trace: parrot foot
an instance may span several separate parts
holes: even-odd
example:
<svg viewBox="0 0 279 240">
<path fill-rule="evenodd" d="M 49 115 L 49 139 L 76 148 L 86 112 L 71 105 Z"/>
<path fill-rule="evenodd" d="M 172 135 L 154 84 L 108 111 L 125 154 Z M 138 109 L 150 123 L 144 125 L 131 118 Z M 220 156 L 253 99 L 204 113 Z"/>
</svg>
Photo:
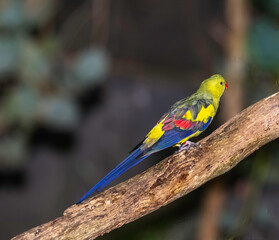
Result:
<svg viewBox="0 0 279 240">
<path fill-rule="evenodd" d="M 192 148 L 197 147 L 198 147 L 199 149 L 200 145 L 199 143 L 196 143 L 189 141 L 184 142 L 186 143 L 180 144 L 178 152 L 177 150 L 176 153 L 180 153 L 182 151 L 186 150 L 186 152 Z"/>
</svg>

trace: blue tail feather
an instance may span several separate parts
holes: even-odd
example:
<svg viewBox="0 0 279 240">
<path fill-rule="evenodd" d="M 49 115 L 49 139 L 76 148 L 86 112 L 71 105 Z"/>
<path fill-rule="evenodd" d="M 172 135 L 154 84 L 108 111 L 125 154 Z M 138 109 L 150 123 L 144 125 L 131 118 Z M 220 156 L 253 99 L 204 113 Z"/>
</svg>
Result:
<svg viewBox="0 0 279 240">
<path fill-rule="evenodd" d="M 124 160 L 101 180 L 91 189 L 77 202 L 77 204 L 81 203 L 83 201 L 88 197 L 94 192 L 99 192 L 113 180 L 124 173 L 125 172 L 129 169 L 143 160 L 150 155 L 142 155 L 143 151 L 139 148 L 138 148 L 135 150 Z"/>
</svg>

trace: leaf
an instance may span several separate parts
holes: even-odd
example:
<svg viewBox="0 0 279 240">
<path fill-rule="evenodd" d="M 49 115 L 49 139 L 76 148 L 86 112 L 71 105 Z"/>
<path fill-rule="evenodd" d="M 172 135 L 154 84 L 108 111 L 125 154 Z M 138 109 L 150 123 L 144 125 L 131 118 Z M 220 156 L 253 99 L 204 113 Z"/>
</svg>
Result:
<svg viewBox="0 0 279 240">
<path fill-rule="evenodd" d="M 248 42 L 248 51 L 250 59 L 252 63 L 261 67 L 266 70 L 275 72 L 279 72 L 278 66 L 279 64 L 279 35 L 272 26 L 270 22 L 264 19 L 259 20 L 255 22 L 256 23 L 252 26 Z"/>
<path fill-rule="evenodd" d="M 74 73 L 77 78 L 78 84 L 82 86 L 83 87 L 87 87 L 100 82 L 101 81 L 108 75 L 110 64 L 110 60 L 108 55 L 107 54 L 104 49 L 98 48 L 90 48 L 80 53 L 80 54 L 77 58 L 74 63 L 73 69 Z"/>
<path fill-rule="evenodd" d="M 64 129 L 76 127 L 78 123 L 79 119 L 79 114 L 78 107 L 74 101 L 65 98 L 53 96 L 53 97 L 46 98 L 41 101 L 39 109 L 40 113 L 40 119 L 45 123 L 51 126 L 56 128 L 60 128 Z"/>
</svg>

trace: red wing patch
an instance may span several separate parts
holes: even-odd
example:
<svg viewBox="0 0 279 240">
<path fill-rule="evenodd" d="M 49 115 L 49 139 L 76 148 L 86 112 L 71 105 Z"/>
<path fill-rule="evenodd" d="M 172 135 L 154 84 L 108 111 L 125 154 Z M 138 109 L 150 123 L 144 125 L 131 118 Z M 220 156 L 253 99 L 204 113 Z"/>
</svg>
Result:
<svg viewBox="0 0 279 240">
<path fill-rule="evenodd" d="M 175 118 L 166 118 L 163 123 L 162 131 L 168 131 L 174 128 L 175 127 L 177 127 L 184 130 L 195 127 L 197 123 L 198 122 L 193 122 L 189 120 L 183 119 L 182 118 L 175 120 Z"/>
<path fill-rule="evenodd" d="M 176 127 L 178 127 L 182 129 L 189 129 L 190 127 L 194 127 L 196 124 L 189 120 L 181 119 L 177 119 L 179 120 L 174 120 L 173 123 L 174 123 Z"/>
<path fill-rule="evenodd" d="M 162 130 L 165 131 L 171 130 L 174 126 L 172 120 L 174 119 L 170 117 L 168 117 L 164 120 Z"/>
<path fill-rule="evenodd" d="M 172 122 L 171 122 L 167 124 L 162 127 L 162 129 L 163 131 L 167 131 L 173 129 L 174 126 Z"/>
</svg>

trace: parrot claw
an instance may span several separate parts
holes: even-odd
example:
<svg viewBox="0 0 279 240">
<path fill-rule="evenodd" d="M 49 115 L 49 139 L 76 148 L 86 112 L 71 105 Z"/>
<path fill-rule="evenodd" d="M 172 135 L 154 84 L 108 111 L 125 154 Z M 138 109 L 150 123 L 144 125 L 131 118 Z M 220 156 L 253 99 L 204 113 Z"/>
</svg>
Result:
<svg viewBox="0 0 279 240">
<path fill-rule="evenodd" d="M 175 152 L 178 153 L 179 153 L 185 150 L 186 150 L 186 152 L 192 148 L 194 147 L 198 147 L 199 149 L 200 145 L 199 143 L 195 143 L 190 141 L 186 141 L 186 142 L 182 144 L 179 146 L 179 150 Z"/>
</svg>

